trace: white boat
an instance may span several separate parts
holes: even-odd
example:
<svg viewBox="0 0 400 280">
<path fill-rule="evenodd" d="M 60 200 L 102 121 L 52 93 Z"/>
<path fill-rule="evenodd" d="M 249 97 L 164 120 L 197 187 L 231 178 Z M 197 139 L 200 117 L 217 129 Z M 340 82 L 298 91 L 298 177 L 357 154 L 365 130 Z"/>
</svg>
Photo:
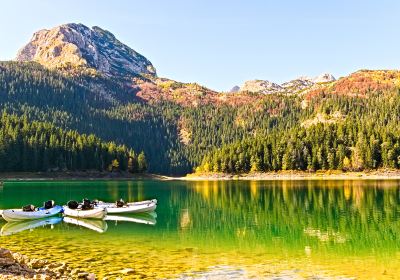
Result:
<svg viewBox="0 0 400 280">
<path fill-rule="evenodd" d="M 96 208 L 103 208 L 107 209 L 107 213 L 112 214 L 134 213 L 141 213 L 152 212 L 156 209 L 157 205 L 157 200 L 146 200 L 148 201 L 135 202 L 126 204 L 121 207 L 119 207 L 114 203 L 109 203 L 101 202 L 97 203 Z"/>
<path fill-rule="evenodd" d="M 118 222 L 129 222 L 142 224 L 151 225 L 155 225 L 156 223 L 156 219 L 149 215 L 143 216 L 134 216 L 128 217 L 124 216 L 108 215 L 107 215 L 104 220 L 109 221 L 115 221 L 117 225 Z"/>
<path fill-rule="evenodd" d="M 86 228 L 100 233 L 104 233 L 107 229 L 108 227 L 107 223 L 103 220 L 83 219 L 78 219 L 70 217 L 64 217 L 64 222 Z"/>
<path fill-rule="evenodd" d="M 62 207 L 57 205 L 49 209 L 40 209 L 36 211 L 24 211 L 20 209 L 13 209 L 3 210 L 2 215 L 2 216 L 6 221 L 11 222 L 15 222 L 19 221 L 30 220 L 41 219 L 51 217 L 57 215 L 62 212 L 63 208 Z"/>
<path fill-rule="evenodd" d="M 107 212 L 107 208 L 95 208 L 88 210 L 76 209 L 72 209 L 67 206 L 64 206 L 64 215 L 78 218 L 93 219 L 102 219 L 106 216 Z"/>
<path fill-rule="evenodd" d="M 125 205 L 121 207 L 116 206 L 115 204 L 101 205 L 96 206 L 96 208 L 107 209 L 107 213 L 113 214 L 134 213 L 140 213 L 151 212 L 155 210 L 158 204 L 154 203 L 149 203 L 149 204 L 129 205 Z"/>
<path fill-rule="evenodd" d="M 154 203 L 156 204 L 158 203 L 157 199 L 150 199 L 152 200 L 147 200 L 135 202 L 129 202 L 125 204 L 131 206 L 138 205 Z M 97 204 L 99 206 L 106 206 L 106 207 L 115 205 L 115 203 L 113 202 L 108 202 L 98 201 Z"/>
<path fill-rule="evenodd" d="M 41 227 L 48 225 L 54 225 L 59 223 L 63 220 L 62 219 L 61 217 L 50 217 L 50 218 L 35 220 L 29 220 L 17 222 L 9 222 L 4 225 L 1 229 L 0 234 L 1 236 L 5 236 L 14 234 L 27 230 L 33 230 L 34 228 Z"/>
<path fill-rule="evenodd" d="M 152 200 L 147 200 L 135 202 L 128 202 L 127 205 L 135 205 L 146 204 L 153 203 L 157 204 L 158 203 L 157 199 L 150 199 Z"/>
</svg>

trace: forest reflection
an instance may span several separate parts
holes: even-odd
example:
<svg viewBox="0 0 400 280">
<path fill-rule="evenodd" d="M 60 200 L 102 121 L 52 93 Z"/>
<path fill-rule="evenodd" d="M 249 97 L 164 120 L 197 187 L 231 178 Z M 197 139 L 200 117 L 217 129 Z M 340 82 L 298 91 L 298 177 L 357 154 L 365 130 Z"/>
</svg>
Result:
<svg viewBox="0 0 400 280">
<path fill-rule="evenodd" d="M 186 192 L 171 193 L 171 204 L 183 210 L 178 218 L 180 229 L 194 236 L 200 236 L 208 242 L 222 239 L 233 244 L 247 246 L 275 246 L 278 238 L 280 247 L 303 248 L 312 244 L 328 248 L 340 245 L 343 251 L 363 250 L 369 252 L 386 247 L 391 250 L 398 250 L 400 243 L 400 225 L 399 218 L 400 212 L 399 181 L 361 181 L 353 180 L 331 181 L 199 181 L 188 185 Z"/>
</svg>

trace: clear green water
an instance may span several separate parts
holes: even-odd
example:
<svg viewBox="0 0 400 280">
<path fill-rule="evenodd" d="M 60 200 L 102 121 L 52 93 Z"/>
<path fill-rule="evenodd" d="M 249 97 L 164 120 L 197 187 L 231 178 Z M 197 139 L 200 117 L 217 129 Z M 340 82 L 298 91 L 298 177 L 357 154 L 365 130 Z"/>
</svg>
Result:
<svg viewBox="0 0 400 280">
<path fill-rule="evenodd" d="M 133 201 L 154 198 L 158 199 L 157 217 L 146 215 L 130 215 L 130 217 L 156 224 L 152 225 L 128 222 L 95 222 L 91 224 L 106 232 L 100 233 L 84 227 L 61 222 L 53 226 L 48 225 L 8 236 L 0 236 L 0 246 L 24 253 L 30 256 L 65 262 L 74 267 L 95 273 L 99 278 L 107 276 L 111 278 L 164 278 L 197 277 L 230 273 L 231 276 L 257 278 L 279 276 L 307 278 L 312 276 L 343 277 L 362 279 L 396 279 L 400 272 L 400 181 L 222 181 L 218 182 L 104 181 L 69 181 L 65 182 L 6 182 L 0 190 L 0 208 L 14 208 L 31 203 L 38 205 L 51 198 L 62 204 L 71 199 L 80 200 L 84 197 L 112 201 L 122 198 Z M 6 231 L 11 226 L 0 220 L 0 226 Z"/>
</svg>

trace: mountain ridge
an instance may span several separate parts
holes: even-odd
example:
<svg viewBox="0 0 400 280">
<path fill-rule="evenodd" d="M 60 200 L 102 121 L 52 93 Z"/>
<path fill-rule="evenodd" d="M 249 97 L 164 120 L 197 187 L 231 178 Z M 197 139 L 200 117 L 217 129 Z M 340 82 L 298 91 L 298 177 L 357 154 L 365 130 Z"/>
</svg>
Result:
<svg viewBox="0 0 400 280">
<path fill-rule="evenodd" d="M 48 29 L 43 29 L 34 33 L 30 41 L 17 52 L 16 61 L 35 61 L 46 67 L 65 71 L 71 73 L 86 71 L 90 74 L 102 74 L 109 77 L 115 77 L 120 78 L 126 76 L 140 77 L 139 79 L 149 79 L 155 85 L 159 84 L 155 67 L 148 59 L 123 43 L 116 38 L 114 34 L 98 26 L 94 26 L 90 28 L 80 23 L 67 23 Z M 305 76 L 280 84 L 270 82 L 266 80 L 251 80 L 247 81 L 240 87 L 235 87 L 233 92 L 242 92 L 246 91 L 256 93 L 268 94 L 277 93 L 283 93 L 294 94 L 317 83 L 331 82 L 336 79 L 330 74 L 322 74 L 314 78 L 310 78 Z M 206 87 L 202 86 L 207 92 L 217 92 Z M 194 83 L 181 83 L 181 89 L 185 85 Z M 175 84 L 180 82 L 173 81 Z"/>
<path fill-rule="evenodd" d="M 111 77 L 118 76 L 135 76 L 143 74 L 148 74 L 152 76 L 156 76 L 156 70 L 149 60 L 118 40 L 112 33 L 96 26 L 92 29 L 82 24 L 70 23 L 57 26 L 50 29 L 43 29 L 34 33 L 30 41 L 17 52 L 16 61 L 35 61 L 47 67 L 52 68 L 64 69 L 79 68 L 94 70 Z"/>
<path fill-rule="evenodd" d="M 255 93 L 272 94 L 293 94 L 298 93 L 303 90 L 312 88 L 315 85 L 326 83 L 330 83 L 336 81 L 335 77 L 331 74 L 327 73 L 323 73 L 315 77 L 301 76 L 299 78 L 285 82 L 281 84 L 276 83 L 266 80 L 251 80 L 245 81 L 238 91 L 247 91 Z"/>
<path fill-rule="evenodd" d="M 59 70 L 64 73 L 78 75 L 86 74 L 93 75 L 100 75 L 106 78 L 112 78 L 140 101 L 153 103 L 169 101 L 185 106 L 198 106 L 208 104 L 228 104 L 235 105 L 249 102 L 253 103 L 256 99 L 269 94 L 304 95 L 314 94 L 327 90 L 336 84 L 340 84 L 342 79 L 337 80 L 328 72 L 315 77 L 303 76 L 280 84 L 264 80 L 247 80 L 241 87 L 235 86 L 230 92 L 219 92 L 195 83 L 185 83 L 164 78 L 157 77 L 156 69 L 149 60 L 117 39 L 114 34 L 97 26 L 90 28 L 82 24 L 70 23 L 35 32 L 31 40 L 17 53 L 16 61 L 34 61 L 48 68 Z M 104 96 L 111 99 L 114 97 L 98 84 L 87 84 L 87 86 L 95 88 Z"/>
</svg>

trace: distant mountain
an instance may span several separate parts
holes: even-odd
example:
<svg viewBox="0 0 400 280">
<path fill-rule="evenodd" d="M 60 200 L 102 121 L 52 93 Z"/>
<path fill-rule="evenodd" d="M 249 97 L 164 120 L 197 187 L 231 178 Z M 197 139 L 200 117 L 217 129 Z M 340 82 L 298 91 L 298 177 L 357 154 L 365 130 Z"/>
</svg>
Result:
<svg viewBox="0 0 400 280">
<path fill-rule="evenodd" d="M 82 24 L 71 23 L 58 26 L 49 30 L 45 29 L 35 33 L 29 43 L 20 50 L 17 55 L 16 60 L 21 61 L 35 61 L 49 68 L 70 69 L 74 70 L 77 68 L 96 71 L 108 76 L 123 76 L 127 75 L 136 76 L 142 74 L 156 75 L 156 71 L 151 62 L 143 56 L 124 44 L 117 40 L 113 34 L 96 26 L 91 29 Z"/>
<path fill-rule="evenodd" d="M 265 80 L 249 80 L 251 81 L 247 81 L 241 86 L 240 91 L 246 91 L 256 93 L 271 94 L 280 92 L 283 88 L 278 84 Z"/>
<path fill-rule="evenodd" d="M 232 89 L 228 92 L 235 93 L 240 91 L 240 87 L 236 85 L 237 86 L 232 87 Z"/>
<path fill-rule="evenodd" d="M 336 80 L 334 76 L 333 75 L 328 73 L 323 73 L 325 74 L 322 74 L 312 79 L 312 82 L 317 83 L 321 83 L 332 82 Z"/>
<path fill-rule="evenodd" d="M 293 93 L 295 93 L 308 88 L 311 88 L 315 83 L 311 80 L 299 78 L 298 79 L 292 80 L 288 82 L 281 84 L 282 92 Z"/>
<path fill-rule="evenodd" d="M 314 85 L 325 83 L 328 83 L 336 81 L 333 75 L 326 73 L 313 78 L 303 76 L 293 80 L 279 84 L 265 80 L 253 80 L 247 81 L 240 87 L 239 91 L 246 92 L 258 93 L 267 94 L 294 94 L 299 93 L 307 89 L 312 89 Z"/>
</svg>

